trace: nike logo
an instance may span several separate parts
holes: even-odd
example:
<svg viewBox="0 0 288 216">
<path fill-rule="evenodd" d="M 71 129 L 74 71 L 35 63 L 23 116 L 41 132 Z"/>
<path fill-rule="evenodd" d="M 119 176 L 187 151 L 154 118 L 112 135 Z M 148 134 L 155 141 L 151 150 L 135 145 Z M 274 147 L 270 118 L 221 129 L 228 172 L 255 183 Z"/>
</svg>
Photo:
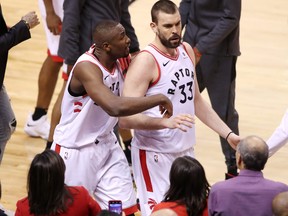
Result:
<svg viewBox="0 0 288 216">
<path fill-rule="evenodd" d="M 166 63 L 163 63 L 164 68 L 170 61 L 171 60 L 167 61 Z"/>
</svg>

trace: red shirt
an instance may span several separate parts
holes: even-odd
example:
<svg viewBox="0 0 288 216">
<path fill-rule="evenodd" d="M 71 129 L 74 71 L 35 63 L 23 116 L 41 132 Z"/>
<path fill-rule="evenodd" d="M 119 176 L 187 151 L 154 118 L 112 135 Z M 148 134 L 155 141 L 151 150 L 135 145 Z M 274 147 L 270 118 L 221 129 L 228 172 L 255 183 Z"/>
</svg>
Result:
<svg viewBox="0 0 288 216">
<path fill-rule="evenodd" d="M 185 205 L 181 205 L 175 202 L 162 202 L 154 206 L 153 212 L 154 212 L 161 209 L 168 209 L 166 208 L 173 210 L 177 215 L 182 216 L 188 216 L 187 210 Z M 208 212 L 207 205 L 203 212 L 202 216 L 208 216 Z"/>
<path fill-rule="evenodd" d="M 74 200 L 73 204 L 68 207 L 67 212 L 57 215 L 58 216 L 94 216 L 98 214 L 101 210 L 101 209 L 98 203 L 90 196 L 88 192 L 85 188 L 81 186 L 76 186 L 78 187 L 67 187 L 69 191 L 72 195 L 74 199 Z M 30 214 L 29 202 L 27 197 L 18 201 L 16 205 L 17 207 L 15 214 L 15 216 L 33 216 L 33 214 Z"/>
</svg>

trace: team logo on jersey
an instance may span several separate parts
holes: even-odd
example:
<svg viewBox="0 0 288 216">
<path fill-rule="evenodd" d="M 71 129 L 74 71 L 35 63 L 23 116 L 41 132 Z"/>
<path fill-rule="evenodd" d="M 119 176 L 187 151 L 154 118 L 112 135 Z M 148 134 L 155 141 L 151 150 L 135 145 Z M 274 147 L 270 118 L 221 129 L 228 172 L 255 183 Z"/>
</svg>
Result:
<svg viewBox="0 0 288 216">
<path fill-rule="evenodd" d="M 184 59 L 188 57 L 185 52 L 182 52 L 183 57 Z"/>
<path fill-rule="evenodd" d="M 150 198 L 148 200 L 148 204 L 151 210 L 154 208 L 157 203 L 154 199 Z"/>
<path fill-rule="evenodd" d="M 166 63 L 163 63 L 164 68 L 170 61 L 171 60 L 167 61 Z"/>
<path fill-rule="evenodd" d="M 190 68 L 180 68 L 178 71 L 174 72 L 174 76 L 172 76 L 171 81 L 171 88 L 168 89 L 167 94 L 174 95 L 176 91 L 180 92 L 182 96 L 180 100 L 180 103 L 184 104 L 185 103 L 188 101 L 189 101 L 193 100 L 194 96 L 193 90 L 194 90 L 193 84 L 194 82 L 194 71 L 189 69 Z M 181 80 L 183 80 L 187 83 L 182 83 L 184 82 Z"/>
<path fill-rule="evenodd" d="M 66 159 L 67 161 L 68 157 L 68 152 L 64 152 L 64 159 Z"/>
<path fill-rule="evenodd" d="M 154 160 L 157 164 L 158 160 L 158 155 L 154 155 Z"/>
<path fill-rule="evenodd" d="M 83 104 L 79 101 L 75 101 L 74 104 L 74 113 L 79 112 L 81 111 Z"/>
<path fill-rule="evenodd" d="M 110 86 L 110 89 L 115 95 L 120 96 L 120 84 L 118 80 L 116 83 L 112 83 Z"/>
<path fill-rule="evenodd" d="M 99 140 L 97 139 L 95 139 L 94 143 L 97 145 L 99 142 Z"/>
</svg>

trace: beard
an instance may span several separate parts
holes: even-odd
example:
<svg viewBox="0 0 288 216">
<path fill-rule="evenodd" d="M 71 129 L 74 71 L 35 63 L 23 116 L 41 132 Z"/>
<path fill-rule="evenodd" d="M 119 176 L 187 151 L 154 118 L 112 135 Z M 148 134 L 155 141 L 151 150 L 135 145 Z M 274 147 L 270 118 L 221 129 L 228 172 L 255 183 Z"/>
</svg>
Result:
<svg viewBox="0 0 288 216">
<path fill-rule="evenodd" d="M 177 34 L 175 34 L 171 37 L 168 39 L 166 39 L 163 35 L 159 33 L 158 36 L 160 40 L 160 41 L 165 47 L 170 48 L 176 48 L 180 45 L 181 41 L 181 36 Z"/>
</svg>

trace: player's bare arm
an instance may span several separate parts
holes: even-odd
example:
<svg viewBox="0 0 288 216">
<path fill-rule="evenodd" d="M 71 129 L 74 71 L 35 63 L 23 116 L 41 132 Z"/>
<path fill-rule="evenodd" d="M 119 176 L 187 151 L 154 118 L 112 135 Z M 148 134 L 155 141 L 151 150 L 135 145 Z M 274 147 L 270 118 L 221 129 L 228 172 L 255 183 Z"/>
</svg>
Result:
<svg viewBox="0 0 288 216">
<path fill-rule="evenodd" d="M 196 72 L 195 75 L 195 79 L 194 77 L 195 87 L 195 96 L 194 100 L 195 106 L 195 113 L 198 118 L 205 124 L 220 135 L 222 138 L 223 136 L 224 140 L 231 131 L 231 129 L 224 123 L 213 109 L 208 102 L 205 101 L 201 94 L 199 90 L 198 84 L 196 76 Z M 235 149 L 240 140 L 239 136 L 233 133 L 234 134 L 230 134 L 227 140 L 231 147 Z M 189 44 L 185 43 L 185 46 L 191 59 L 195 58 L 194 57 L 194 53 L 192 48 Z"/>
<path fill-rule="evenodd" d="M 157 80 L 158 76 L 158 71 L 156 63 L 152 55 L 147 52 L 143 52 L 138 54 L 136 58 L 132 62 L 128 69 L 127 75 L 125 81 L 123 93 L 123 96 L 141 97 L 145 95 L 150 84 Z M 138 114 L 119 119 L 119 126 L 123 128 L 135 129 L 154 130 L 169 128 L 173 129 L 177 128 L 183 131 L 187 131 L 187 127 L 192 127 L 195 122 L 194 117 L 184 114 L 174 117 L 168 118 L 172 115 L 162 109 L 158 111 L 162 114 L 163 118 L 155 118 L 142 114 Z M 145 64 L 142 63 L 145 62 Z M 141 77 L 141 79 L 138 78 Z"/>
<path fill-rule="evenodd" d="M 158 75 L 156 62 L 151 54 L 147 52 L 141 52 L 134 58 L 129 67 L 127 73 L 125 80 L 124 87 L 122 94 L 123 97 L 144 97 L 150 84 L 157 79 Z M 133 128 L 138 127 L 142 129 L 150 129 L 148 128 L 158 129 L 163 128 L 159 124 L 159 119 L 156 120 L 142 114 L 138 114 L 133 116 L 122 118 L 119 122 L 119 126 L 123 128 Z M 172 113 L 166 112 L 169 111 L 160 106 L 158 111 L 166 117 L 170 117 Z M 141 79 L 138 78 L 141 77 Z"/>
<path fill-rule="evenodd" d="M 155 106 L 160 105 L 167 109 L 169 113 L 173 113 L 173 109 L 171 101 L 165 96 L 161 94 L 159 94 L 149 97 L 121 97 L 114 95 L 111 91 L 103 82 L 103 78 L 102 73 L 99 68 L 95 65 L 88 62 L 82 62 L 75 65 L 73 77 L 70 86 L 71 90 L 75 93 L 82 93 L 86 91 L 93 101 L 104 109 L 109 115 L 114 116 L 123 116 L 132 115 L 138 113 Z"/>
<path fill-rule="evenodd" d="M 120 116 L 119 121 L 118 123 L 120 128 L 132 129 L 149 130 L 158 130 L 167 128 L 174 129 L 179 129 L 185 132 L 195 124 L 195 118 L 192 116 L 188 114 L 180 114 L 176 116 L 173 116 L 169 118 L 163 118 L 151 117 L 140 113 L 138 114 L 129 116 L 121 117 Z"/>
<path fill-rule="evenodd" d="M 147 52 L 141 52 L 134 58 L 129 67 L 127 73 L 125 80 L 122 96 L 126 96 L 140 97 L 145 96 L 145 95 L 150 84 L 157 79 L 158 75 L 156 62 L 155 61 L 152 55 Z M 138 78 L 141 77 L 141 79 Z"/>
</svg>

